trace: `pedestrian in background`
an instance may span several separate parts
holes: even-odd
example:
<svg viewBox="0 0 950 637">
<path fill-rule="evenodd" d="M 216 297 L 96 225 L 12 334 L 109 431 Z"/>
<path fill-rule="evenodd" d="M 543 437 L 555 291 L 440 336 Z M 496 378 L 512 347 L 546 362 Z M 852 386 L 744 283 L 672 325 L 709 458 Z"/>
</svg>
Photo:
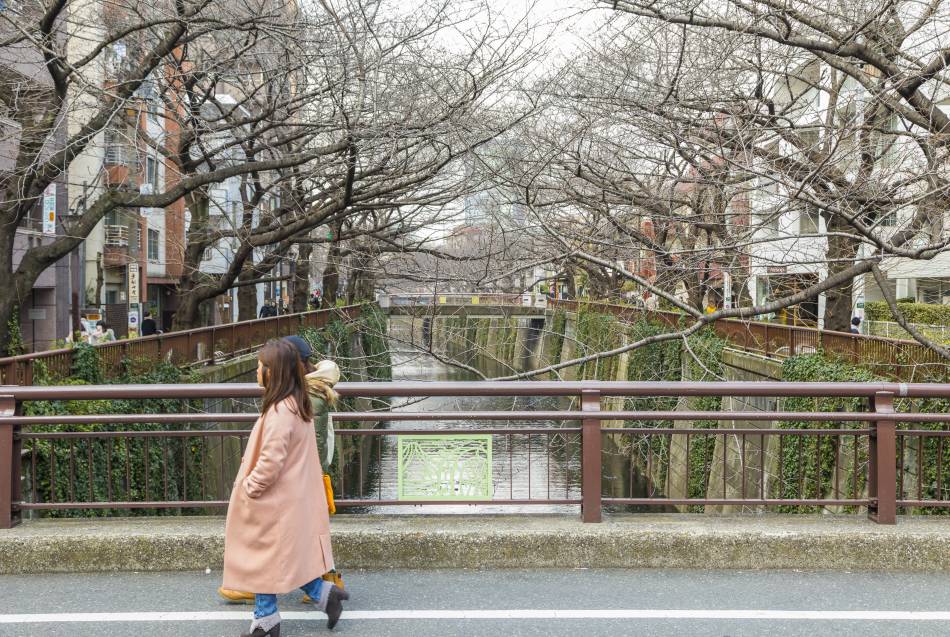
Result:
<svg viewBox="0 0 950 637">
<path fill-rule="evenodd" d="M 322 481 L 322 473 L 312 421 L 313 414 L 302 363 L 295 347 L 286 341 L 270 341 L 258 354 L 258 382 L 264 389 L 262 413 L 252 429 L 231 495 L 226 522 L 223 589 L 255 591 L 254 619 L 245 637 L 280 637 L 280 620 L 276 596 L 300 588 L 328 615 L 328 629 L 335 626 L 342 612 L 342 601 L 348 599 L 347 593 L 321 577 L 333 568 L 327 500 L 322 490 L 312 488 Z"/>
<path fill-rule="evenodd" d="M 850 333 L 855 334 L 861 334 L 860 330 L 861 318 L 856 316 L 851 319 Z"/>
<path fill-rule="evenodd" d="M 157 332 L 157 325 L 150 311 L 146 311 L 144 318 L 141 325 L 141 335 L 146 336 L 155 335 Z"/>
</svg>

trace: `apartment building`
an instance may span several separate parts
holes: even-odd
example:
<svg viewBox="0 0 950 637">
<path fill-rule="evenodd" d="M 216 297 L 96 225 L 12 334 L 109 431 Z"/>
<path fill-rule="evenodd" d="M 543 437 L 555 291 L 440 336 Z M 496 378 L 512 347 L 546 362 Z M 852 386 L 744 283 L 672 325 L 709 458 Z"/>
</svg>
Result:
<svg viewBox="0 0 950 637">
<path fill-rule="evenodd" d="M 151 310 L 162 327 L 169 328 L 175 307 L 175 289 L 181 277 L 184 242 L 184 202 L 180 200 L 164 208 L 117 209 L 108 213 L 86 239 L 84 249 L 83 306 L 90 315 L 102 313 L 118 335 L 134 335 L 145 311 Z M 172 163 L 158 151 L 177 130 L 176 116 L 159 94 L 160 74 L 167 71 L 160 66 L 152 79 L 144 82 L 109 126 L 92 141 L 70 167 L 69 198 L 81 206 L 111 187 L 149 194 L 172 187 L 177 177 Z M 120 24 L 125 9 L 112 3 L 90 2 L 70 4 L 69 10 L 76 13 L 69 22 L 69 56 L 78 60 Z M 87 84 L 107 91 L 136 60 L 142 44 L 140 34 L 132 34 L 109 44 L 97 65 L 87 65 L 84 71 Z M 70 110 L 68 127 L 71 134 L 78 132 L 85 123 L 84 115 L 92 110 L 98 92 L 87 90 L 72 96 L 75 104 Z"/>
<path fill-rule="evenodd" d="M 749 292 L 756 304 L 800 290 L 827 277 L 828 231 L 825 220 L 818 209 L 796 200 L 793 183 L 783 184 L 764 176 L 753 183 L 747 197 L 753 228 L 749 250 L 750 260 Z M 830 114 L 840 121 L 855 117 L 866 97 L 863 88 L 850 78 L 843 82 L 833 106 L 828 93 L 815 88 L 819 78 L 829 70 L 817 62 L 809 62 L 775 92 L 774 98 L 779 105 L 793 100 L 804 105 L 797 122 L 802 138 L 815 145 L 822 143 L 827 132 L 825 125 Z M 911 297 L 918 301 L 930 303 L 950 303 L 950 254 L 943 253 L 928 262 L 897 257 L 885 259 L 881 265 L 891 291 L 899 298 Z M 898 140 L 880 146 L 879 170 L 913 170 L 913 153 Z M 883 299 L 883 293 L 872 276 L 868 274 L 855 279 L 852 292 L 852 315 L 863 316 L 864 303 Z M 782 318 L 788 322 L 822 325 L 826 295 L 820 295 L 788 311 Z M 903 227 L 915 215 L 916 209 L 906 208 L 891 212 L 872 222 L 880 235 L 885 237 Z M 835 147 L 841 171 L 851 179 L 856 175 L 856 154 L 845 139 Z M 777 141 L 777 147 L 783 153 L 793 156 L 801 150 L 786 141 Z M 895 117 L 888 125 L 889 130 L 899 130 L 903 124 Z M 950 98 L 938 102 L 940 109 L 950 111 Z M 862 245 L 858 257 L 869 255 L 872 247 Z"/>
<path fill-rule="evenodd" d="M 25 350 L 32 351 L 49 349 L 68 337 L 78 322 L 81 293 L 80 264 L 80 251 L 76 250 L 42 272 L 27 297 L 19 299 L 19 319 Z M 13 247 L 13 269 L 17 268 L 28 249 L 50 243 L 55 236 L 63 234 L 62 220 L 70 213 L 66 177 L 62 176 L 53 183 L 17 227 Z M 26 42 L 0 47 L 0 66 L 3 70 L 3 84 L 0 89 L 10 95 L 40 94 L 53 86 L 40 50 Z M 0 179 L 12 177 L 16 171 L 21 139 L 21 126 L 4 104 L 5 100 L 0 100 Z M 66 128 L 59 127 L 40 157 L 45 158 L 62 149 L 66 139 Z M 20 3 L 0 2 L 0 12 L 15 11 L 21 16 L 36 8 Z M 0 40 L 8 34 L 9 24 L 0 19 Z"/>
</svg>

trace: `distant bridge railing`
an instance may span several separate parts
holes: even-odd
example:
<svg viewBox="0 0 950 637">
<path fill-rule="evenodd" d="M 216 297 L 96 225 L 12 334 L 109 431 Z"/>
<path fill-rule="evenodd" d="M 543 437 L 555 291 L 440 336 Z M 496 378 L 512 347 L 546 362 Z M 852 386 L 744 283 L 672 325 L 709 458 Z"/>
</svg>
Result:
<svg viewBox="0 0 950 637">
<path fill-rule="evenodd" d="M 335 318 L 351 320 L 359 316 L 362 305 L 353 305 L 337 308 L 325 309 L 172 332 L 132 339 L 119 340 L 95 345 L 106 373 L 118 372 L 123 360 L 144 359 L 158 362 L 163 361 L 183 367 L 206 364 L 255 351 L 270 339 L 295 334 L 301 329 L 309 327 L 318 328 L 325 326 Z M 74 348 L 62 348 L 0 359 L 0 385 L 32 385 L 34 364 L 41 362 L 54 377 L 66 378 L 70 375 L 75 353 Z"/>
<path fill-rule="evenodd" d="M 858 365 L 875 367 L 877 371 L 897 380 L 918 380 L 922 371 L 942 370 L 950 363 L 933 350 L 915 341 L 847 333 L 812 328 L 736 319 L 723 319 L 711 324 L 717 335 L 737 348 L 775 358 L 784 358 L 802 354 L 821 352 Z M 614 304 L 563 300 L 551 300 L 548 307 L 574 312 L 583 307 L 610 314 L 631 322 L 644 318 L 660 321 L 672 328 L 688 326 L 689 319 L 680 313 L 650 310 Z"/>
<path fill-rule="evenodd" d="M 334 484 L 338 507 L 462 505 L 579 507 L 584 522 L 599 522 L 603 506 L 675 510 L 685 507 L 813 508 L 837 511 L 865 510 L 878 523 L 893 524 L 898 511 L 950 509 L 949 414 L 937 409 L 950 398 L 950 385 L 881 383 L 697 383 L 537 381 L 533 382 L 341 383 L 343 397 L 380 398 L 531 396 L 559 398 L 560 409 L 470 411 L 390 410 L 336 413 L 337 439 Z M 257 398 L 262 390 L 254 384 L 183 385 L 0 387 L 0 528 L 8 528 L 28 512 L 57 512 L 68 515 L 168 510 L 200 512 L 225 507 L 254 413 L 201 413 L 194 400 Z M 866 400 L 867 410 L 743 412 L 604 409 L 619 399 L 700 396 L 815 398 L 815 409 L 833 399 Z M 104 401 L 127 413 L 48 415 L 48 408 L 30 410 L 35 401 Z M 129 414 L 127 401 L 146 399 L 149 413 Z M 425 453 L 441 446 L 436 465 L 425 466 Z M 418 421 L 438 421 L 429 429 Z"/>
<path fill-rule="evenodd" d="M 477 306 L 481 305 L 496 306 L 511 306 L 545 308 L 547 303 L 547 297 L 541 294 L 527 293 L 523 294 L 501 293 L 474 293 L 438 293 L 434 294 L 420 293 L 412 293 L 380 295 L 377 300 L 381 307 L 407 307 L 441 305 L 456 306 Z"/>
<path fill-rule="evenodd" d="M 933 350 L 913 340 L 856 334 L 765 322 L 736 319 L 721 319 L 711 325 L 718 336 L 740 349 L 772 358 L 784 358 L 821 351 L 827 354 L 855 364 L 875 367 L 877 371 L 896 380 L 910 380 L 921 379 L 921 372 L 941 371 L 950 363 Z M 393 306 L 430 306 L 434 304 L 452 306 L 491 305 L 531 307 L 577 312 L 582 307 L 614 315 L 628 323 L 646 318 L 663 323 L 672 329 L 685 327 L 690 319 L 681 313 L 655 310 L 610 303 L 555 299 L 550 299 L 540 294 L 504 294 L 452 293 L 448 294 L 414 294 L 392 295 L 386 300 Z"/>
</svg>

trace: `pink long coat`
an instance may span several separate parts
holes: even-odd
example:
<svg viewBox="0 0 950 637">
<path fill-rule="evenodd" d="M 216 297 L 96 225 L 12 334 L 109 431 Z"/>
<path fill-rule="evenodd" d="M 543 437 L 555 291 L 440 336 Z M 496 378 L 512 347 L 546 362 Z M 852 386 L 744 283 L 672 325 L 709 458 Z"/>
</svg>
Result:
<svg viewBox="0 0 950 637">
<path fill-rule="evenodd" d="M 231 495 L 226 521 L 223 588 L 258 593 L 280 594 L 289 592 L 321 576 L 332 568 L 333 561 L 330 538 L 328 509 L 313 424 L 293 413 L 294 400 L 289 397 L 261 416 L 253 427 Z"/>
</svg>

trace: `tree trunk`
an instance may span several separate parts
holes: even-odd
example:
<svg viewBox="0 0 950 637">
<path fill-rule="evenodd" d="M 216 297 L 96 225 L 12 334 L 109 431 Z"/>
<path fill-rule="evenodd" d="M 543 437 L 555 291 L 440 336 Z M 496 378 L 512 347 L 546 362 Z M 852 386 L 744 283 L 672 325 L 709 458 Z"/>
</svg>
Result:
<svg viewBox="0 0 950 637">
<path fill-rule="evenodd" d="M 307 311 L 308 307 L 310 292 L 310 265 L 312 249 L 312 244 L 300 244 L 298 247 L 298 258 L 295 265 L 295 272 L 293 284 L 292 312 L 302 312 Z"/>
<path fill-rule="evenodd" d="M 172 331 L 191 329 L 199 327 L 200 319 L 200 313 L 199 309 L 202 299 L 192 288 L 179 293 L 179 305 L 173 317 L 172 327 Z"/>
<path fill-rule="evenodd" d="M 339 241 L 333 241 L 328 249 L 326 262 L 322 276 L 323 288 L 323 297 L 328 306 L 332 307 L 335 305 L 338 294 L 339 282 L 339 267 L 341 248 Z"/>
<path fill-rule="evenodd" d="M 238 287 L 238 305 L 239 309 L 238 320 L 243 321 L 256 319 L 258 315 L 257 285 L 246 285 Z M 238 277 L 238 282 L 241 282 L 258 278 L 252 261 L 245 268 Z M 253 258 L 249 256 L 248 258 L 249 262 Z"/>
<path fill-rule="evenodd" d="M 828 263 L 828 277 L 833 275 L 852 266 L 857 256 L 858 244 L 852 239 L 831 234 L 849 232 L 850 226 L 838 215 L 832 215 L 828 221 L 828 249 L 826 259 Z M 852 294 L 853 286 L 853 280 L 844 284 L 826 291 L 826 302 L 824 316 L 824 329 L 845 332 L 849 332 L 853 304 Z"/>
</svg>

